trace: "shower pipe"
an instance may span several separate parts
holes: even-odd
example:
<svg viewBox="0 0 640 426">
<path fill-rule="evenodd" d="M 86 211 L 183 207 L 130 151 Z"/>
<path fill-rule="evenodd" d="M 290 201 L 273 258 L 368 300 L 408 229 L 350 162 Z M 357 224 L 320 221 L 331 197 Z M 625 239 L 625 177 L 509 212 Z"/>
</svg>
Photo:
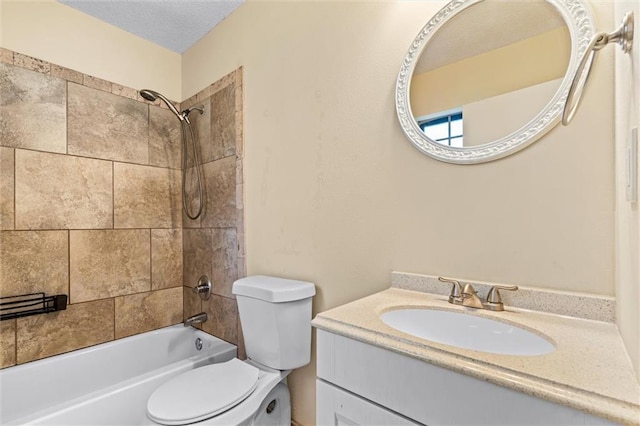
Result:
<svg viewBox="0 0 640 426">
<path fill-rule="evenodd" d="M 147 100 L 153 102 L 160 98 L 167 106 L 178 118 L 181 124 L 182 160 L 182 199 L 183 209 L 188 218 L 192 220 L 196 219 L 201 215 L 203 207 L 203 193 L 201 173 L 197 149 L 196 148 L 194 131 L 188 116 L 194 110 L 199 111 L 202 115 L 204 112 L 204 106 L 191 107 L 186 109 L 181 112 L 177 110 L 171 101 L 161 94 L 155 91 L 147 89 L 144 89 L 139 92 L 142 97 Z M 186 179 L 188 146 L 187 145 L 187 139 L 190 139 L 192 148 L 198 185 L 198 209 L 195 214 L 191 214 L 187 202 Z"/>
</svg>

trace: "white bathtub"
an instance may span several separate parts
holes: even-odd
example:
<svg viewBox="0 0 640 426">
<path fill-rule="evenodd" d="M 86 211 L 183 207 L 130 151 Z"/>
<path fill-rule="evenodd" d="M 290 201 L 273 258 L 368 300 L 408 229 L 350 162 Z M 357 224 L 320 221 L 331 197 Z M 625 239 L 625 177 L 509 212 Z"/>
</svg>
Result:
<svg viewBox="0 0 640 426">
<path fill-rule="evenodd" d="M 21 424 L 54 425 L 138 425 L 146 423 L 146 402 L 151 393 L 161 384 L 179 373 L 207 364 L 227 361 L 237 356 L 235 346 L 193 328 L 180 325 L 173 326 L 9 368 L 0 371 L 0 424 L 17 425 Z M 197 350 L 195 343 L 197 338 L 202 339 L 202 350 Z"/>
</svg>

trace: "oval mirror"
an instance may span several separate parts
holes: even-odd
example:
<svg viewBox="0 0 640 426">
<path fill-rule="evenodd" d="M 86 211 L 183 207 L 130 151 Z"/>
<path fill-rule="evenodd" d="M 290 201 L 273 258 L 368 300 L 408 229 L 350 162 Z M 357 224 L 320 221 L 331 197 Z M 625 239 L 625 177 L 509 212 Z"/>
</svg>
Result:
<svg viewBox="0 0 640 426">
<path fill-rule="evenodd" d="M 594 31 L 593 20 L 586 4 L 581 0 L 453 0 L 441 9 L 422 29 L 411 45 L 401 67 L 396 86 L 396 109 L 403 132 L 420 151 L 436 159 L 450 163 L 467 164 L 487 162 L 507 156 L 529 145 L 558 124 L 575 69 Z"/>
</svg>

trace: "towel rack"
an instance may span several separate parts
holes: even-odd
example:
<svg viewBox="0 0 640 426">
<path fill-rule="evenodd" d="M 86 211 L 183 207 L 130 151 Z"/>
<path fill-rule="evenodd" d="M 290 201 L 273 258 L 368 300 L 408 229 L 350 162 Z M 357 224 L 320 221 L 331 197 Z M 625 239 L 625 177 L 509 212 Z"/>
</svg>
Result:
<svg viewBox="0 0 640 426">
<path fill-rule="evenodd" d="M 617 42 L 620 46 L 624 53 L 629 53 L 632 49 L 634 30 L 634 16 L 632 11 L 626 13 L 620 26 L 617 30 L 611 33 L 601 32 L 595 34 L 592 38 L 578 66 L 567 96 L 562 115 L 562 123 L 565 127 L 571 122 L 582 97 L 584 89 L 588 80 L 591 69 L 597 53 L 600 50 L 610 43 Z"/>
<path fill-rule="evenodd" d="M 58 295 L 46 296 L 44 292 L 35 293 L 13 296 L 0 297 L 0 321 L 29 316 L 66 310 L 68 296 L 63 294 Z"/>
</svg>

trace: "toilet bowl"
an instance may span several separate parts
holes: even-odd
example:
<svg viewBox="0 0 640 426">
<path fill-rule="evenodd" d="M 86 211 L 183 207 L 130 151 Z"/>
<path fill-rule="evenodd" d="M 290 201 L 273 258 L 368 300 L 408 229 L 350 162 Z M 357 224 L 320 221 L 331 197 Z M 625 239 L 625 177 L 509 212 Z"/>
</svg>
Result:
<svg viewBox="0 0 640 426">
<path fill-rule="evenodd" d="M 253 276 L 237 280 L 233 286 L 233 292 L 236 296 L 248 359 L 244 361 L 236 359 L 191 370 L 173 378 L 156 389 L 147 401 L 147 417 L 156 424 L 169 425 L 229 425 L 290 426 L 290 397 L 285 378 L 291 370 L 307 364 L 310 360 L 311 326 L 311 299 L 316 292 L 313 283 L 263 276 Z"/>
</svg>

